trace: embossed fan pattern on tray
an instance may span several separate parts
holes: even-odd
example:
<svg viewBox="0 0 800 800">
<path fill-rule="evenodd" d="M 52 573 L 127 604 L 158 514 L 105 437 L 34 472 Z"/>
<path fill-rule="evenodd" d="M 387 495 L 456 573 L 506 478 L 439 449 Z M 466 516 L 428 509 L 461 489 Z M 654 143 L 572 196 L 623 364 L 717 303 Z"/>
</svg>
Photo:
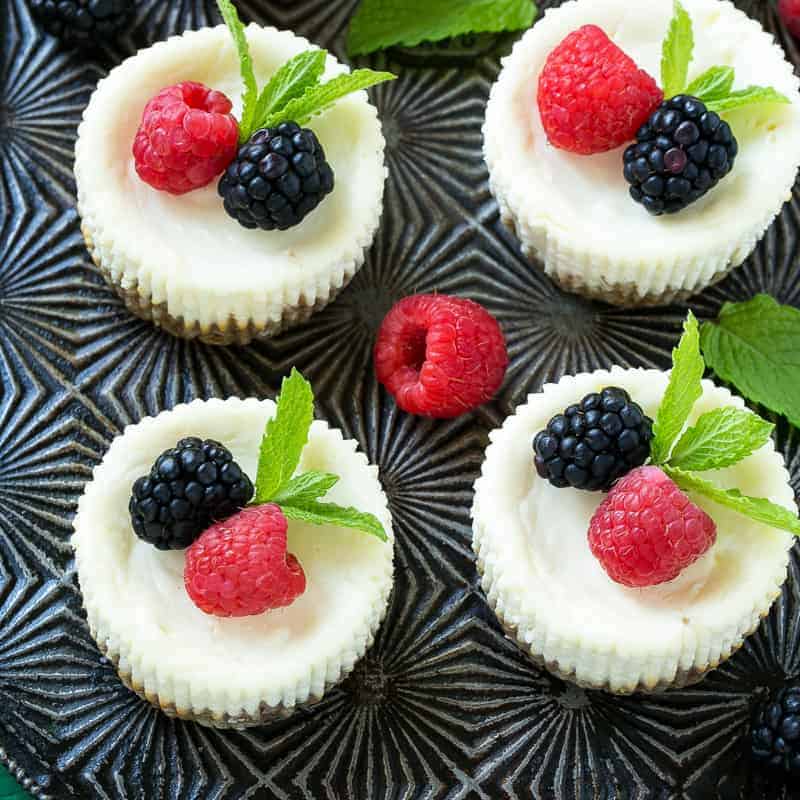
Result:
<svg viewBox="0 0 800 800">
<path fill-rule="evenodd" d="M 0 0 L 0 632 L 0 758 L 12 761 L 38 796 L 182 800 L 250 798 L 645 798 L 789 798 L 793 794 L 751 772 L 741 739 L 752 699 L 764 688 L 800 671 L 800 576 L 795 552 L 789 581 L 771 615 L 735 658 L 696 687 L 649 698 L 618 698 L 575 689 L 534 668 L 503 636 L 479 591 L 471 554 L 468 509 L 487 434 L 532 390 L 562 374 L 610 364 L 667 367 L 686 307 L 622 312 L 565 295 L 526 265 L 498 219 L 480 154 L 483 105 L 513 36 L 479 36 L 376 56 L 361 62 L 400 70 L 401 80 L 373 91 L 385 124 L 391 172 L 383 227 L 363 269 L 339 299 L 305 326 L 249 348 L 215 348 L 178 341 L 129 316 L 89 264 L 73 209 L 72 150 L 80 114 L 98 77 L 136 48 L 184 29 L 219 21 L 212 0 L 140 0 L 133 23 L 120 42 L 90 56 L 67 52 L 36 30 L 23 0 Z M 272 396 L 293 363 L 314 380 L 324 416 L 356 438 L 380 468 L 398 530 L 397 582 L 388 618 L 367 658 L 317 708 L 247 733 L 217 732 L 166 719 L 126 690 L 100 656 L 86 629 L 68 541 L 72 513 L 83 484 L 113 437 L 128 423 L 195 397 Z M 498 315 L 508 337 L 513 362 L 502 394 L 491 406 L 456 422 L 432 423 L 403 416 L 376 383 L 369 360 L 373 337 L 383 313 L 397 298 L 417 290 L 438 290 L 476 298 Z M 712 317 L 725 299 L 742 299 L 761 289 L 800 306 L 800 196 L 796 196 L 745 267 L 691 303 L 700 316 Z M 260 22 L 293 28 L 342 54 L 345 27 L 356 0 L 241 0 L 242 13 Z M 777 436 L 800 489 L 799 436 L 780 422 Z M 750 0 L 741 5 L 773 31 L 779 27 L 772 3 Z M 783 37 L 788 53 L 800 64 L 797 45 Z"/>
</svg>

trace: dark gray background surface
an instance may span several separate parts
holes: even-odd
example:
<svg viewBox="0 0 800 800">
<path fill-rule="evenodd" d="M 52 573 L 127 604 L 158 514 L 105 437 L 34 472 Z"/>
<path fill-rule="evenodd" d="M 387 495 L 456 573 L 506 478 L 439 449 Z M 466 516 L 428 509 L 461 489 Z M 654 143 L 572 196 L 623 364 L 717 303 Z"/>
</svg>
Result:
<svg viewBox="0 0 800 800">
<path fill-rule="evenodd" d="M 480 36 L 378 56 L 358 62 L 394 70 L 401 78 L 372 92 L 384 123 L 390 172 L 382 227 L 363 270 L 338 300 L 304 327 L 247 348 L 216 348 L 179 341 L 128 315 L 92 267 L 79 233 L 71 168 L 77 125 L 95 83 L 108 69 L 142 45 L 218 20 L 213 0 L 143 0 L 127 37 L 106 51 L 89 55 L 70 52 L 37 31 L 22 0 L 0 0 L 0 664 L 0 746 L 50 796 L 181 800 L 221 798 L 581 798 L 628 799 L 789 798 L 800 794 L 751 772 L 743 736 L 754 697 L 798 671 L 798 565 L 793 552 L 790 580 L 768 619 L 735 657 L 695 688 L 649 697 L 618 698 L 574 688 L 535 668 L 501 632 L 485 604 L 471 557 L 468 507 L 488 434 L 531 391 L 562 374 L 616 364 L 666 368 L 687 307 L 624 312 L 563 294 L 521 259 L 514 239 L 500 226 L 481 155 L 481 123 L 487 94 L 514 36 Z M 77 497 L 113 437 L 127 424 L 196 397 L 271 396 L 293 364 L 314 382 L 321 415 L 356 438 L 380 469 L 397 528 L 397 578 L 390 611 L 373 648 L 351 677 L 316 706 L 280 723 L 245 733 L 219 732 L 169 720 L 125 689 L 88 636 L 68 539 Z M 472 297 L 497 314 L 507 336 L 512 362 L 505 385 L 493 404 L 455 422 L 430 422 L 403 415 L 376 382 L 369 357 L 377 325 L 395 299 L 430 289 Z M 689 304 L 703 318 L 714 317 L 723 301 L 769 291 L 782 302 L 800 305 L 800 201 L 797 194 L 745 267 Z M 241 0 L 239 6 L 250 19 L 298 31 L 343 56 L 343 34 L 356 0 Z M 798 433 L 779 420 L 776 438 L 800 487 Z M 772 30 L 780 29 L 771 3 L 754 0 L 743 6 Z M 797 45 L 778 33 L 795 63 L 800 63 Z"/>
</svg>

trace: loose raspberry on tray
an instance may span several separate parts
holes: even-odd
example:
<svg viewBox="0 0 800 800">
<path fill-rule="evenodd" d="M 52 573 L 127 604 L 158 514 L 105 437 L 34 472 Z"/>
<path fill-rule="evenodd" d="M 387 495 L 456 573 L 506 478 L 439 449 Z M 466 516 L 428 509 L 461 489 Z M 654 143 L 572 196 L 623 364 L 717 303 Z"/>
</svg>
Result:
<svg viewBox="0 0 800 800">
<path fill-rule="evenodd" d="M 408 413 L 439 418 L 452 418 L 476 408 L 491 399 L 502 383 L 508 363 L 505 341 L 499 324 L 482 306 L 470 300 L 442 295 L 427 294 L 408 297 L 397 303 L 382 322 L 375 348 L 375 366 L 378 379 L 394 397 L 399 407 Z"/>
<path fill-rule="evenodd" d="M 305 573 L 294 555 L 287 553 L 287 519 L 277 504 L 247 507 L 235 515 L 208 528 L 186 552 L 184 579 L 186 589 L 193 602 L 205 613 L 223 617 L 251 616 L 289 605 L 306 590 Z"/>
<path fill-rule="evenodd" d="M 538 103 L 542 124 L 549 140 L 555 147 L 579 154 L 588 155 L 612 150 L 630 141 L 663 99 L 663 92 L 649 74 L 638 67 L 632 59 L 613 43 L 602 29 L 594 25 L 586 25 L 566 37 L 549 55 L 539 78 Z"/>
<path fill-rule="evenodd" d="M 588 536 L 590 549 L 613 581 L 631 587 L 652 586 L 672 580 L 709 550 L 716 540 L 716 525 L 709 515 L 693 503 L 660 468 L 647 465 L 634 470 L 622 478 L 611 490 L 591 519 Z"/>
<path fill-rule="evenodd" d="M 791 34 L 800 39 L 800 0 L 778 0 L 778 12 L 781 19 Z"/>
<path fill-rule="evenodd" d="M 224 94 L 196 82 L 186 81 L 164 89 L 146 104 L 133 147 L 136 170 L 141 179 L 154 188 L 174 194 L 183 194 L 207 185 L 222 173 L 236 156 L 238 141 L 238 123 L 231 113 L 232 103 Z"/>
</svg>

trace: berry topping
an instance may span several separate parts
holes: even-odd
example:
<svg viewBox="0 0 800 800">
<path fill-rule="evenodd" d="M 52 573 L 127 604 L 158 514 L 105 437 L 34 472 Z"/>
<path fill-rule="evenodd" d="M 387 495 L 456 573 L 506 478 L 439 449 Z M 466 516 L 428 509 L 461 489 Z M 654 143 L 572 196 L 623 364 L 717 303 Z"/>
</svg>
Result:
<svg viewBox="0 0 800 800">
<path fill-rule="evenodd" d="M 146 104 L 133 147 L 136 170 L 140 178 L 154 188 L 174 194 L 182 194 L 207 185 L 225 170 L 236 154 L 238 139 L 238 124 L 231 114 L 232 102 L 222 93 L 195 82 L 183 82 L 162 90 Z"/>
<path fill-rule="evenodd" d="M 293 122 L 283 122 L 274 129 L 268 128 L 257 131 L 239 150 L 235 160 L 229 165 L 217 188 L 227 213 L 246 228 L 277 229 L 284 230 L 299 224 L 334 188 L 334 174 L 325 157 L 324 150 L 313 131 L 301 128 Z"/>
<path fill-rule="evenodd" d="M 793 36 L 800 38 L 800 0 L 778 0 L 778 11 L 781 19 L 786 27 Z"/>
<path fill-rule="evenodd" d="M 69 44 L 86 46 L 99 44 L 119 31 L 128 19 L 134 4 L 133 0 L 30 0 L 31 9 L 35 17 L 40 21 L 47 32 L 60 38 Z"/>
<path fill-rule="evenodd" d="M 293 554 L 287 554 L 287 520 L 278 505 L 268 504 L 248 508 L 206 530 L 187 551 L 184 574 L 185 587 L 194 604 L 205 613 L 223 617 L 240 617 L 260 614 L 268 610 L 288 606 L 306 590 L 305 572 Z"/>
<path fill-rule="evenodd" d="M 182 549 L 188 547 L 212 522 L 229 516 L 248 503 L 254 492 L 253 485 L 224 446 L 215 441 L 191 437 L 180 440 L 174 448 L 164 451 L 155 462 L 148 475 L 137 479 L 133 485 L 129 508 L 133 528 L 138 537 L 162 549 Z"/>
<path fill-rule="evenodd" d="M 443 295 L 415 295 L 402 300 L 393 307 L 382 323 L 375 348 L 375 366 L 378 379 L 394 397 L 399 407 L 408 413 L 439 418 L 452 418 L 469 411 L 490 400 L 502 383 L 508 362 L 504 337 L 498 323 L 483 307 L 472 301 Z"/>
<path fill-rule="evenodd" d="M 570 487 L 588 490 L 608 490 L 617 479 L 644 463 L 649 456 L 653 430 L 653 422 L 622 388 L 608 387 L 600 393 L 592 393 L 550 420 L 545 430 L 539 432 L 534 438 L 535 464 L 538 474 L 558 488 Z"/>
<path fill-rule="evenodd" d="M 634 61 L 609 39 L 605 32 L 595 25 L 586 25 L 566 37 L 550 54 L 540 75 L 538 90 L 538 105 L 544 129 L 551 144 L 558 148 L 585 155 L 612 150 L 632 140 L 636 131 L 646 120 L 663 99 L 663 94 L 650 74 L 638 68 Z"/>
<path fill-rule="evenodd" d="M 769 766 L 782 769 L 789 774 L 800 776 L 800 685 L 790 685 L 771 692 L 754 707 L 751 732 L 751 750 L 754 759 Z"/>
<path fill-rule="evenodd" d="M 642 204 L 652 215 L 676 213 L 703 196 L 732 170 L 738 150 L 738 145 L 728 124 L 696 98 L 685 95 L 678 95 L 663 103 L 639 130 L 636 135 L 637 142 L 626 149 L 624 155 L 624 176 L 631 186 L 630 193 L 635 201 Z"/>
<path fill-rule="evenodd" d="M 716 526 L 710 516 L 692 502 L 662 470 L 653 466 L 637 468 L 621 479 L 612 489 L 596 511 L 590 523 L 588 538 L 590 549 L 613 581 L 631 587 L 652 586 L 672 580 L 704 554 L 716 541 Z"/>
</svg>

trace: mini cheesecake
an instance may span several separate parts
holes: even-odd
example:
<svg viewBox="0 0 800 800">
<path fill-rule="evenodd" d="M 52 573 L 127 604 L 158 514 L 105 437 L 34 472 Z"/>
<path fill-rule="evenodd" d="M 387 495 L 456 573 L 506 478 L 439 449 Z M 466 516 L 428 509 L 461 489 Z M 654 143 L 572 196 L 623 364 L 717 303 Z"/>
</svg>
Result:
<svg viewBox="0 0 800 800">
<path fill-rule="evenodd" d="M 559 676 L 583 686 L 623 693 L 658 690 L 691 684 L 729 657 L 767 614 L 786 577 L 792 535 L 751 520 L 697 495 L 690 499 L 711 515 L 717 526 L 717 540 L 709 550 L 671 582 L 643 588 L 632 588 L 613 582 L 590 550 L 587 535 L 591 518 L 606 494 L 557 488 L 538 476 L 533 465 L 532 438 L 557 414 L 586 395 L 612 385 L 625 389 L 647 414 L 654 418 L 668 383 L 668 373 L 652 370 L 618 368 L 565 377 L 532 396 L 493 434 L 476 488 L 473 510 L 473 544 L 487 599 L 507 632 L 537 662 Z M 782 457 L 770 443 L 734 466 L 702 475 L 722 487 L 733 487 L 796 511 L 794 496 Z M 704 379 L 702 395 L 693 408 L 690 424 L 706 411 L 725 406 L 744 408 L 742 399 Z"/>
<path fill-rule="evenodd" d="M 771 86 L 791 99 L 789 105 L 771 104 L 741 108 L 726 115 L 740 146 L 733 171 L 700 200 L 675 215 L 652 217 L 630 198 L 623 172 L 622 149 L 585 157 L 552 147 L 544 133 L 537 103 L 538 79 L 548 56 L 568 35 L 586 24 L 597 24 L 640 67 L 659 80 L 662 42 L 673 13 L 673 0 L 572 0 L 549 11 L 515 46 L 491 92 L 484 127 L 484 155 L 490 171 L 490 184 L 505 223 L 517 233 L 525 253 L 564 289 L 619 305 L 651 305 L 688 297 L 715 282 L 746 259 L 791 195 L 800 162 L 800 81 L 771 35 L 727 0 L 686 0 L 682 3 L 694 23 L 695 46 L 689 81 L 716 64 L 735 67 L 737 90 L 752 84 Z"/>
<path fill-rule="evenodd" d="M 194 605 L 184 586 L 185 550 L 162 551 L 136 537 L 127 508 L 132 485 L 161 452 L 186 435 L 210 438 L 225 444 L 246 474 L 256 475 L 261 432 L 276 408 L 272 401 L 228 399 L 191 402 L 129 427 L 112 444 L 80 500 L 73 536 L 79 579 L 90 630 L 102 652 L 113 662 L 126 685 L 168 714 L 218 727 L 241 727 L 259 724 L 320 699 L 327 688 L 344 677 L 369 647 L 385 613 L 393 581 L 393 542 L 390 513 L 376 472 L 353 442 L 319 420 L 313 423 L 299 469 L 338 473 L 340 481 L 325 498 L 345 506 L 356 506 L 379 517 L 390 539 L 385 543 L 360 531 L 289 521 L 288 550 L 296 556 L 306 573 L 306 591 L 289 606 L 249 617 L 225 618 L 207 615 Z"/>
<path fill-rule="evenodd" d="M 132 147 L 145 104 L 163 88 L 182 81 L 197 81 L 226 94 L 234 103 L 234 115 L 241 117 L 241 81 L 237 53 L 225 25 L 190 32 L 153 45 L 122 63 L 100 82 L 84 114 L 76 147 L 75 172 L 83 234 L 96 265 L 131 311 L 174 334 L 215 344 L 244 344 L 256 337 L 267 337 L 304 320 L 327 304 L 350 280 L 359 268 L 380 222 L 385 177 L 384 142 L 377 113 L 364 91 L 348 96 L 311 122 L 336 177 L 335 189 L 302 223 L 287 231 L 247 230 L 226 214 L 214 180 L 206 187 L 178 196 L 155 190 L 136 175 Z M 292 34 L 251 24 L 246 31 L 259 86 L 291 57 L 311 47 L 308 41 Z M 329 55 L 325 80 L 347 70 Z"/>
</svg>

